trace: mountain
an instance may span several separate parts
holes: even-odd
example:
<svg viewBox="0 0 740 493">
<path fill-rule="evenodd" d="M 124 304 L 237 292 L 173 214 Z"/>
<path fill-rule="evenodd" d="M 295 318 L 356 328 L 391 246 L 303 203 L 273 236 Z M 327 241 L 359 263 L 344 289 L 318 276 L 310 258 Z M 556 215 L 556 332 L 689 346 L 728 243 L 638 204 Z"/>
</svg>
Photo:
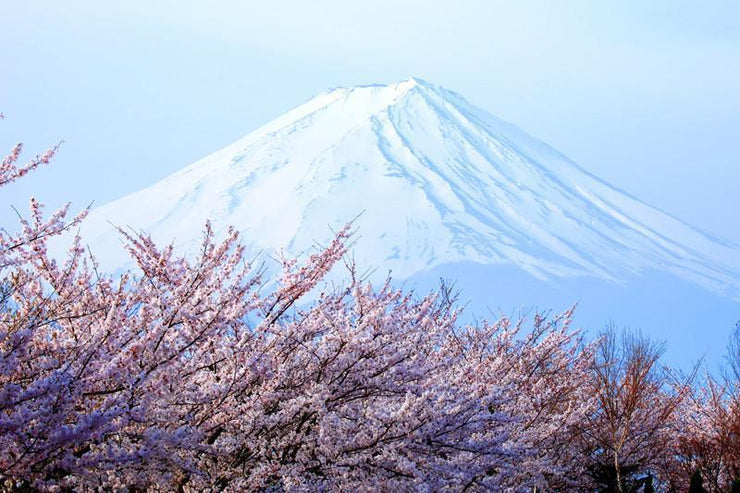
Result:
<svg viewBox="0 0 740 493">
<path fill-rule="evenodd" d="M 731 301 L 734 308 L 740 298 L 740 246 L 703 232 L 605 183 L 550 147 L 443 88 L 415 78 L 394 84 L 333 89 L 312 99 L 225 148 L 140 191 L 93 210 L 81 232 L 103 265 L 113 269 L 126 265 L 119 238 L 110 223 L 151 233 L 160 242 L 175 242 L 186 249 L 197 242 L 204 222 L 211 217 L 217 229 L 235 225 L 254 252 L 303 252 L 329 239 L 331 232 L 355 217 L 359 235 L 354 246 L 354 258 L 362 268 L 376 267 L 383 277 L 389 269 L 396 279 L 418 279 L 438 276 L 456 277 L 456 266 L 468 265 L 467 272 L 492 275 L 491 267 L 517 273 L 517 279 L 567 294 L 562 286 L 594 283 L 616 289 L 662 276 L 669 286 L 676 283 Z"/>
<path fill-rule="evenodd" d="M 143 229 L 164 242 L 176 238 L 181 245 L 196 240 L 207 217 L 220 226 L 235 225 L 258 250 L 299 252 L 328 237 L 330 227 L 336 228 L 361 214 L 357 222 L 361 237 L 355 245 L 355 258 L 364 265 L 389 269 L 400 279 L 445 263 L 468 261 L 477 263 L 515 265 L 538 278 L 589 276 L 618 281 L 651 268 L 670 273 L 731 297 L 740 298 L 740 247 L 702 232 L 606 184 L 548 146 L 474 106 L 455 93 L 415 78 L 395 84 L 335 89 L 314 98 L 227 147 L 145 189 L 94 210 L 85 224 L 84 235 L 102 257 L 117 250 L 102 246 L 119 240 L 109 223 Z"/>
</svg>

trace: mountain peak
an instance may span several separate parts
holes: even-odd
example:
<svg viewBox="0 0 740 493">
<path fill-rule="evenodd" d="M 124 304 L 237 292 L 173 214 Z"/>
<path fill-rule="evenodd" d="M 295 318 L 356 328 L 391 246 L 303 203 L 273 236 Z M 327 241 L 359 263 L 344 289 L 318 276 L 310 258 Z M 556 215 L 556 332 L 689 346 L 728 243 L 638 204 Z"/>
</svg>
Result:
<svg viewBox="0 0 740 493">
<path fill-rule="evenodd" d="M 334 104 L 340 104 L 344 106 L 353 106 L 357 112 L 376 113 L 415 95 L 423 95 L 427 100 L 432 99 L 440 101 L 444 100 L 451 92 L 442 90 L 441 88 L 418 77 L 412 77 L 395 83 L 360 85 L 336 88 L 314 98 L 298 108 L 311 108 L 314 102 L 321 107 Z M 418 99 L 418 103 L 423 101 Z"/>
<path fill-rule="evenodd" d="M 377 83 L 373 84 L 360 84 L 352 86 L 343 86 L 332 89 L 328 92 L 340 91 L 347 92 L 369 90 L 392 90 L 401 93 L 405 92 L 416 87 L 422 89 L 433 90 L 438 86 L 419 77 L 413 76 L 412 77 L 395 82 L 381 84 Z"/>
<path fill-rule="evenodd" d="M 410 77 L 410 78 L 391 85 L 393 85 L 407 89 L 410 89 L 416 87 L 429 90 L 434 88 L 436 86 L 428 82 L 421 78 L 417 77 Z"/>
<path fill-rule="evenodd" d="M 162 243 L 176 239 L 185 248 L 197 241 L 202 223 L 211 218 L 217 227 L 236 226 L 255 251 L 273 252 L 283 248 L 295 254 L 327 238 L 328 232 L 363 213 L 356 223 L 360 233 L 354 255 L 362 267 L 392 270 L 396 278 L 405 278 L 440 265 L 461 262 L 514 266 L 538 278 L 594 277 L 615 281 L 650 270 L 669 273 L 733 297 L 740 298 L 740 247 L 717 240 L 611 187 L 587 173 L 552 148 L 467 102 L 462 97 L 416 77 L 393 84 L 335 89 L 310 100 L 231 145 L 141 191 L 94 210 L 83 227 L 83 235 L 104 264 L 118 266 L 124 256 L 119 252 L 117 235 L 109 223 L 147 231 Z"/>
</svg>

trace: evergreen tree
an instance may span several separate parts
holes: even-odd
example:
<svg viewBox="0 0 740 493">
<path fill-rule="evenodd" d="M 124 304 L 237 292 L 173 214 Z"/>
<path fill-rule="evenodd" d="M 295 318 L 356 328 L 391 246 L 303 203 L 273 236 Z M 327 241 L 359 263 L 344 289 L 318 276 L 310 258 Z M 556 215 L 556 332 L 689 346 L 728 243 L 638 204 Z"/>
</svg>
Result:
<svg viewBox="0 0 740 493">
<path fill-rule="evenodd" d="M 655 493 L 655 489 L 653 483 L 653 479 L 652 475 L 649 475 L 645 480 L 644 486 L 643 493 Z"/>
<path fill-rule="evenodd" d="M 736 479 L 732 482 L 731 490 L 731 493 L 740 493 L 740 478 Z"/>
<path fill-rule="evenodd" d="M 692 473 L 690 481 L 689 489 L 689 493 L 707 493 L 703 486 L 703 479 L 699 470 L 697 469 Z"/>
</svg>

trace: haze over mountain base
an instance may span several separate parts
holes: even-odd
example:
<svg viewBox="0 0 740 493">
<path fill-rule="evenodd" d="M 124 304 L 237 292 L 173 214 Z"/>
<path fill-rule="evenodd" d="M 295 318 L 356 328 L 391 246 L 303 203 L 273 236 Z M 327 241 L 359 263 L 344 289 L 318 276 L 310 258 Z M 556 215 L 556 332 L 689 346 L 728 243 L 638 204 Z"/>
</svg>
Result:
<svg viewBox="0 0 740 493">
<path fill-rule="evenodd" d="M 575 278 L 544 281 L 533 278 L 510 266 L 485 266 L 467 262 L 440 266 L 430 271 L 417 274 L 403 284 L 407 287 L 412 287 L 422 293 L 439 286 L 440 279 L 452 281 L 456 289 L 460 291 L 459 302 L 465 306 L 463 321 L 474 322 L 476 318 L 490 318 L 499 313 L 533 316 L 535 312 L 561 313 L 577 302 L 573 324 L 593 337 L 612 322 L 617 329 L 639 330 L 657 341 L 664 341 L 666 350 L 664 361 L 674 367 L 689 370 L 692 364 L 703 358 L 711 370 L 715 370 L 725 354 L 728 341 L 733 329 L 740 318 L 740 303 L 715 294 L 676 277 L 653 271 L 639 277 L 634 275 L 621 285 L 595 278 Z"/>
</svg>

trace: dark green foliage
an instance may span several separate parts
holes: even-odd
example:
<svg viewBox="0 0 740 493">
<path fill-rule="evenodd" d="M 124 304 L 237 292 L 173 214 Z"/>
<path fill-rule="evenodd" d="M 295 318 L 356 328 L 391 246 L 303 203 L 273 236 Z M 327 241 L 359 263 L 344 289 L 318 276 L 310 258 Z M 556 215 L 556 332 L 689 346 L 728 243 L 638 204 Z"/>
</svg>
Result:
<svg viewBox="0 0 740 493">
<path fill-rule="evenodd" d="M 653 479 L 651 475 L 645 478 L 644 482 L 644 486 L 643 493 L 655 493 L 655 489 L 653 485 Z"/>
<path fill-rule="evenodd" d="M 738 478 L 733 481 L 731 488 L 731 493 L 740 493 L 740 478 Z"/>
<path fill-rule="evenodd" d="M 621 491 L 628 493 L 634 493 L 638 492 L 645 493 L 655 493 L 652 474 L 640 477 L 635 466 L 628 466 L 620 468 L 622 479 L 622 486 Z M 620 491 L 616 471 L 613 466 L 590 470 L 592 477 L 597 481 L 599 493 L 616 493 Z M 696 491 L 706 491 L 702 489 Z"/>
<path fill-rule="evenodd" d="M 691 476 L 690 483 L 688 493 L 707 493 L 703 486 L 703 479 L 699 470 L 697 468 Z"/>
</svg>

